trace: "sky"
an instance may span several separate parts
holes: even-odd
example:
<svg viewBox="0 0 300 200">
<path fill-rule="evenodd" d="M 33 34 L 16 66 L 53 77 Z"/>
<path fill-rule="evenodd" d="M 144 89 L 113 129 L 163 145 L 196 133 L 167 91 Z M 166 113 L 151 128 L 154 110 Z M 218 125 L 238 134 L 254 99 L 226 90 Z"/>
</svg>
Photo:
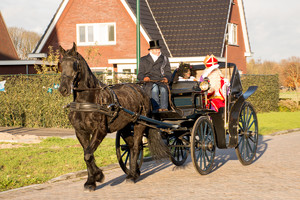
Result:
<svg viewBox="0 0 300 200">
<path fill-rule="evenodd" d="M 250 43 L 253 54 L 252 59 L 263 61 L 274 61 L 278 62 L 282 59 L 286 59 L 292 56 L 296 56 L 300 57 L 300 0 L 287 0 L 283 1 L 275 0 L 244 0 L 244 5 Z M 34 31 L 43 34 L 60 4 L 62 0 L 1 0 L 0 5 L 0 10 L 7 26 L 8 27 L 21 27 L 29 31 Z"/>
</svg>

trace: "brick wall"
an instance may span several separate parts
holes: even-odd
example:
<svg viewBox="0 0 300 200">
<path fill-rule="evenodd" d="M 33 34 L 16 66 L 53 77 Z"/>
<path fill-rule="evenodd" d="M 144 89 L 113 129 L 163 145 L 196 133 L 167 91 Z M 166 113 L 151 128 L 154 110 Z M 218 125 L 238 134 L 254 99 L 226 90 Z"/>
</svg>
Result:
<svg viewBox="0 0 300 200">
<path fill-rule="evenodd" d="M 108 59 L 131 58 L 136 58 L 136 28 L 135 24 L 119 0 L 70 0 L 59 20 L 54 31 L 52 33 L 42 51 L 43 52 L 47 52 L 49 44 L 50 45 L 57 49 L 59 45 L 66 49 L 71 49 L 73 42 L 76 42 L 76 24 L 83 23 L 105 23 L 116 22 L 116 45 L 102 46 L 95 46 L 95 49 L 102 55 L 98 57 L 94 56 L 93 59 L 86 60 L 91 67 L 99 66 L 102 67 L 111 67 L 113 66 L 108 64 Z M 144 37 L 141 36 L 141 55 L 147 54 L 148 44 Z M 78 51 L 83 57 L 87 58 L 87 52 L 90 46 L 78 46 Z"/>
</svg>

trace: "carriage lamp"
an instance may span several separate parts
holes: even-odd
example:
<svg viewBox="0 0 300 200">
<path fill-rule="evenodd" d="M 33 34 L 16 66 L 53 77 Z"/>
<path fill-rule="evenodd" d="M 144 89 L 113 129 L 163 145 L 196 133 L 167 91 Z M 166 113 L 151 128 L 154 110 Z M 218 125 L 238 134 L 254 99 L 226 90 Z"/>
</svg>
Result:
<svg viewBox="0 0 300 200">
<path fill-rule="evenodd" d="M 207 79 L 203 79 L 205 80 L 200 83 L 200 88 L 202 91 L 206 91 L 209 90 L 210 86 L 209 80 Z"/>
</svg>

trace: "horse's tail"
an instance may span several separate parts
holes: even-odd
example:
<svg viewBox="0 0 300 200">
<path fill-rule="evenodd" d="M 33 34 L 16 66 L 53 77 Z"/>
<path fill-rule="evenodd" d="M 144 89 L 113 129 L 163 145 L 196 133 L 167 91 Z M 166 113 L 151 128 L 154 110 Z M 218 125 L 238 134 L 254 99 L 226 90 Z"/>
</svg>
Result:
<svg viewBox="0 0 300 200">
<path fill-rule="evenodd" d="M 148 143 L 149 149 L 153 158 L 156 160 L 170 158 L 170 151 L 166 144 L 162 139 L 160 131 L 156 129 L 152 129 L 150 128 L 148 132 Z"/>
</svg>

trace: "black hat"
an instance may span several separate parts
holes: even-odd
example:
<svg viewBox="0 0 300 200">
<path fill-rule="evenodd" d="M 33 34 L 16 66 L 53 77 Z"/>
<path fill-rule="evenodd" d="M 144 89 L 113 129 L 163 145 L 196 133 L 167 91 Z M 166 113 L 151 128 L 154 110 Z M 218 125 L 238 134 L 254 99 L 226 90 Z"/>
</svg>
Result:
<svg viewBox="0 0 300 200">
<path fill-rule="evenodd" d="M 155 41 L 151 41 L 149 42 L 150 48 L 147 50 L 154 49 L 160 49 L 161 47 L 159 44 L 159 40 L 153 40 Z"/>
</svg>

